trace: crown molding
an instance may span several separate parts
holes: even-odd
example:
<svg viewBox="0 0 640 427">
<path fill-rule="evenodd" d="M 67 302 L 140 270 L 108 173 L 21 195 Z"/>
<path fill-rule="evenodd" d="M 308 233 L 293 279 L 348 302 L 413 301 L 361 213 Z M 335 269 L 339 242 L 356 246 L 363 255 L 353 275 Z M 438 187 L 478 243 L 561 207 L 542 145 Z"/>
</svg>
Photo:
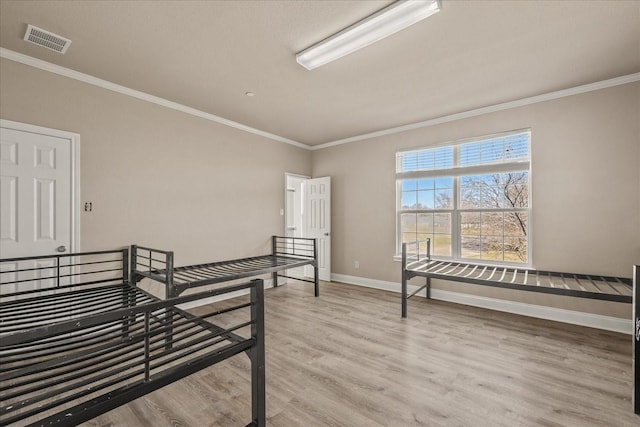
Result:
<svg viewBox="0 0 640 427">
<path fill-rule="evenodd" d="M 66 77 L 102 88 L 178 111 L 224 125 L 243 131 L 267 138 L 267 139 L 292 145 L 301 148 L 309 150 L 311 146 L 287 138 L 264 131 L 215 115 L 156 96 L 117 84 L 86 74 L 26 55 L 4 48 L 0 48 L 0 58 L 6 59 Z"/>
<path fill-rule="evenodd" d="M 310 148 L 313 151 L 345 144 L 399 133 L 411 130 L 428 127 L 440 124 L 491 113 L 571 96 L 640 81 L 640 72 L 606 80 L 574 87 L 498 104 L 483 107 L 427 120 L 401 126 L 354 136 L 317 145 Z"/>
<path fill-rule="evenodd" d="M 313 151 L 350 143 L 432 126 L 463 119 L 524 106 L 598 90 L 640 81 L 640 72 L 592 83 L 534 96 L 492 105 L 405 125 L 353 136 L 312 146 L 261 130 L 190 107 L 95 77 L 4 48 L 0 48 L 0 58 L 10 60 L 122 94 L 221 124 L 243 131 L 264 137 L 270 140 L 284 143 L 308 150 Z"/>
</svg>

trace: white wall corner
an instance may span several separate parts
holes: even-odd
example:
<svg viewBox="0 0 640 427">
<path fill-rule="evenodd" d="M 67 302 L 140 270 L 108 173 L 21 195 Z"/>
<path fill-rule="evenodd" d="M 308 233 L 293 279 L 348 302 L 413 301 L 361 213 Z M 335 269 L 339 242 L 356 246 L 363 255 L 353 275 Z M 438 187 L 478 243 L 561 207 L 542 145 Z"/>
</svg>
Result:
<svg viewBox="0 0 640 427">
<path fill-rule="evenodd" d="M 456 303 L 537 318 L 617 332 L 631 335 L 633 331 L 632 319 L 627 319 L 537 305 L 485 297 L 437 289 L 431 289 L 431 299 Z M 401 284 L 354 276 L 338 274 L 332 274 L 332 281 L 400 293 Z M 408 285 L 410 293 L 419 288 L 415 285 Z M 398 299 L 398 315 L 400 317 L 401 303 Z M 421 293 L 415 296 L 427 297 Z"/>
</svg>

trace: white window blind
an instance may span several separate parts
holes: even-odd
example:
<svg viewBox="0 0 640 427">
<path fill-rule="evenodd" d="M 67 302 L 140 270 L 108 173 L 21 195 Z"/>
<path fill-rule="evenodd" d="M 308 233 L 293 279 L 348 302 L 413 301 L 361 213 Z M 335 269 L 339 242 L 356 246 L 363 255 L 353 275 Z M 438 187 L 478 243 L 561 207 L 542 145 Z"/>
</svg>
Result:
<svg viewBox="0 0 640 427">
<path fill-rule="evenodd" d="M 447 169 L 453 167 L 454 163 L 454 151 L 453 147 L 441 147 L 398 153 L 397 172 L 405 172 L 430 170 Z"/>
<path fill-rule="evenodd" d="M 520 160 L 527 160 L 529 157 L 529 134 L 528 133 L 521 133 L 460 144 L 459 147 L 459 166 L 463 167 L 468 166 L 505 163 L 508 163 Z"/>
</svg>

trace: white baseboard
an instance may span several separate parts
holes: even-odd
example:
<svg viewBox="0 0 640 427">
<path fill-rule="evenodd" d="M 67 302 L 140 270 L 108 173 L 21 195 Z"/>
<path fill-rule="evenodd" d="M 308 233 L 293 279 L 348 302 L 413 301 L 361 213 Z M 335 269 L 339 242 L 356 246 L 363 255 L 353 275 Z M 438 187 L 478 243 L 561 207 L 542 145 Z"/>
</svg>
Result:
<svg viewBox="0 0 640 427">
<path fill-rule="evenodd" d="M 433 299 L 457 303 L 532 317 L 618 332 L 631 335 L 633 331 L 632 319 L 627 319 L 537 305 L 485 297 L 431 288 L 431 298 Z M 331 274 L 332 281 L 333 281 L 389 291 L 400 293 L 401 284 L 397 283 L 340 274 Z M 420 286 L 408 285 L 410 294 Z M 400 300 L 397 307 L 400 314 Z M 423 295 L 415 295 L 423 297 Z"/>
</svg>

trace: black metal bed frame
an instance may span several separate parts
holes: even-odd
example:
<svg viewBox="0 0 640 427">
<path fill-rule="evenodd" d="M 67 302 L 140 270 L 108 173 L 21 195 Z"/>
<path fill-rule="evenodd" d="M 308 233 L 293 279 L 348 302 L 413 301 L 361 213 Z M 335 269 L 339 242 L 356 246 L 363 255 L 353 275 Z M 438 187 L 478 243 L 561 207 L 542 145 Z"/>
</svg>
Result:
<svg viewBox="0 0 640 427">
<path fill-rule="evenodd" d="M 640 414 L 640 266 L 635 264 L 633 274 L 633 313 L 632 317 L 633 323 L 633 374 L 633 398 L 634 414 Z"/>
<path fill-rule="evenodd" d="M 430 298 L 431 280 L 436 279 L 512 289 L 633 304 L 633 363 L 634 377 L 633 404 L 635 413 L 640 415 L 640 266 L 634 266 L 633 279 L 593 275 L 566 273 L 501 266 L 496 266 L 431 259 L 431 239 L 427 237 L 425 255 L 421 257 L 420 242 L 402 243 L 402 280 L 401 284 L 402 302 L 402 319 L 407 317 L 408 299 L 426 289 L 426 297 Z M 425 277 L 425 284 L 408 294 L 408 281 L 415 277 Z"/>
<path fill-rule="evenodd" d="M 188 295 L 160 300 L 129 282 L 129 250 L 120 250 L 6 259 L 1 260 L 0 283 L 0 424 L 73 426 L 88 420 L 232 356 L 245 352 L 251 360 L 251 426 L 265 426 L 264 284 L 260 279 Z M 219 309 L 210 304 L 204 313 L 196 317 L 177 306 L 201 299 L 249 289 L 250 301 Z"/>
<path fill-rule="evenodd" d="M 278 286 L 278 277 L 285 277 L 307 282 L 314 284 L 314 296 L 319 297 L 319 283 L 317 245 L 316 239 L 291 237 L 272 236 L 271 246 L 272 250 L 271 254 L 245 258 L 179 267 L 174 267 L 174 252 L 166 251 L 135 245 L 131 247 L 132 254 L 131 258 L 134 269 L 132 280 L 135 284 L 145 277 L 164 283 L 166 298 L 176 297 L 186 290 L 192 288 L 229 281 L 268 274 L 272 275 L 274 288 Z M 313 280 L 288 276 L 279 272 L 306 265 L 312 265 L 314 272 Z"/>
</svg>

